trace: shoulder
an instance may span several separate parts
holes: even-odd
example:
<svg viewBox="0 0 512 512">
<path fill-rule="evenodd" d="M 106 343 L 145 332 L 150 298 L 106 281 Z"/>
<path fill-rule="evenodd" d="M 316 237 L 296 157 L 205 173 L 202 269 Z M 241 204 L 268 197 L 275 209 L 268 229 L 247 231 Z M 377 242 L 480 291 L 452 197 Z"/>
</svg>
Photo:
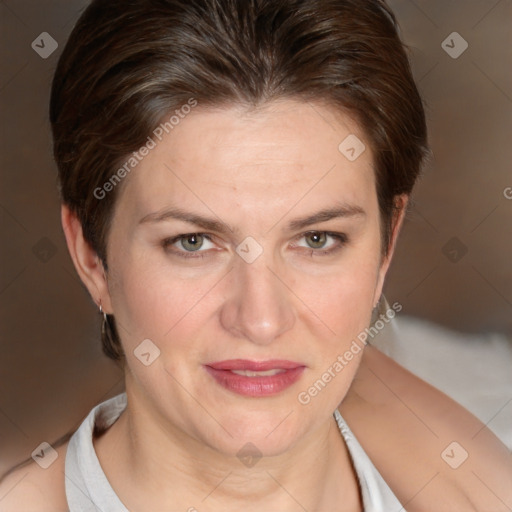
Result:
<svg viewBox="0 0 512 512">
<path fill-rule="evenodd" d="M 508 511 L 512 506 L 512 457 L 506 446 L 482 423 L 468 411 L 444 394 L 408 371 L 373 347 L 367 347 L 359 370 L 351 388 L 339 410 L 379 471 L 407 510 L 466 511 Z"/>
<path fill-rule="evenodd" d="M 0 477 L 0 511 L 5 512 L 69 512 L 65 492 L 65 458 L 70 435 L 68 434 L 52 445 L 57 453 L 57 458 L 48 468 L 44 469 L 32 459 L 19 464 Z"/>
</svg>

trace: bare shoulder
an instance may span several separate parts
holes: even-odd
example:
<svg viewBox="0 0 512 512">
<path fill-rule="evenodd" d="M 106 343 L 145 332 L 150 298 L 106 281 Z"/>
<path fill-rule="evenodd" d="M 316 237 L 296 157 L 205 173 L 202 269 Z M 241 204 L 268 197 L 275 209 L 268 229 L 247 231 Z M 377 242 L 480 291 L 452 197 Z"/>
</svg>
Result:
<svg viewBox="0 0 512 512">
<path fill-rule="evenodd" d="M 439 512 L 456 510 L 500 512 L 512 509 L 512 455 L 505 445 L 477 418 L 443 393 L 411 373 L 373 347 L 367 347 L 359 370 L 351 388 L 339 409 L 379 471 L 408 511 L 435 510 Z"/>
<path fill-rule="evenodd" d="M 18 465 L 2 476 L 0 480 L 0 511 L 5 512 L 69 512 L 65 492 L 65 477 L 64 473 L 66 452 L 69 440 L 65 440 L 52 446 L 57 453 L 57 458 L 45 469 L 33 460 Z"/>
</svg>

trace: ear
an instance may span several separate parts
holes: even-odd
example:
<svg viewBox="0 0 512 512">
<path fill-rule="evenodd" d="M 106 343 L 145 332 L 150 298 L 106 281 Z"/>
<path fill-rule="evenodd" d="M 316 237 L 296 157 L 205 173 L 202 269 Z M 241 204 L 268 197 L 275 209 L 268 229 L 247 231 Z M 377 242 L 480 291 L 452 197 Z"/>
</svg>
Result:
<svg viewBox="0 0 512 512">
<path fill-rule="evenodd" d="M 380 267 L 373 301 L 374 307 L 376 306 L 381 296 L 385 277 L 389 268 L 394 252 L 399 233 L 402 227 L 406 212 L 409 199 L 409 195 L 403 194 L 395 197 L 394 203 L 395 208 L 392 219 L 391 234 L 388 254 L 382 259 Z"/>
<path fill-rule="evenodd" d="M 104 312 L 108 314 L 112 313 L 111 301 L 108 289 L 107 276 L 100 258 L 90 245 L 84 238 L 81 223 L 77 217 L 66 205 L 62 205 L 61 210 L 61 220 L 69 252 L 75 267 L 80 278 L 87 288 L 96 304 L 101 306 Z"/>
</svg>

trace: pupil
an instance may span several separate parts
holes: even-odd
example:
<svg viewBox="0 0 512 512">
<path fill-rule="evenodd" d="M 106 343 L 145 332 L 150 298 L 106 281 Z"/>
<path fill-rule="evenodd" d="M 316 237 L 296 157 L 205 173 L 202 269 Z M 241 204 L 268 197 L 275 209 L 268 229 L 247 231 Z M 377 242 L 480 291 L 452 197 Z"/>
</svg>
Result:
<svg viewBox="0 0 512 512">
<path fill-rule="evenodd" d="M 325 237 L 326 239 L 325 233 L 310 233 L 309 238 L 308 245 L 310 245 L 310 247 L 317 248 L 322 247 L 325 243 Z"/>
<path fill-rule="evenodd" d="M 201 248 L 202 244 L 202 239 L 201 235 L 199 235 L 193 234 L 182 240 L 182 246 L 186 249 L 190 251 L 195 251 Z"/>
</svg>

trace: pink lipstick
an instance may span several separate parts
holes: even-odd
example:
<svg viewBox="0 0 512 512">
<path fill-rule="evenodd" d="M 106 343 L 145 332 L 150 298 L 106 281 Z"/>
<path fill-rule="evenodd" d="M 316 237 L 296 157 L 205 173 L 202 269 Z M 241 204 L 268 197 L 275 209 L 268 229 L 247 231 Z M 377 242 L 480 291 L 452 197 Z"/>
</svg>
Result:
<svg viewBox="0 0 512 512">
<path fill-rule="evenodd" d="M 296 382 L 301 376 L 305 366 L 299 363 L 286 360 L 253 361 L 237 359 L 217 362 L 205 365 L 206 371 L 224 388 L 241 395 L 256 397 L 261 397 L 274 395 L 286 389 Z"/>
</svg>

